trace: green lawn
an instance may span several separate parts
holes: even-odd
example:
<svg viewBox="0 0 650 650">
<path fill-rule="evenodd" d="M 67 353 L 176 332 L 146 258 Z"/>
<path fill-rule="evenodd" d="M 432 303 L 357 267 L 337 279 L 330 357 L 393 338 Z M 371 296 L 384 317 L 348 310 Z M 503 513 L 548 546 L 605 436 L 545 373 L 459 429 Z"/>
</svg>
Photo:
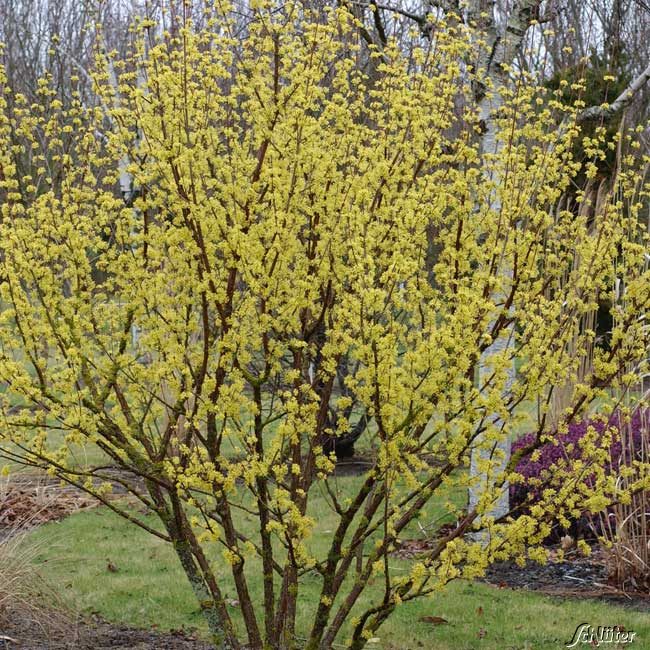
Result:
<svg viewBox="0 0 650 650">
<path fill-rule="evenodd" d="M 30 536 L 40 550 L 36 560 L 44 577 L 66 595 L 69 603 L 85 612 L 98 612 L 109 620 L 140 626 L 156 625 L 161 629 L 188 627 L 206 631 L 192 594 L 170 546 L 128 523 L 105 508 L 75 514 L 60 523 L 49 524 L 38 529 Z M 570 640 L 577 625 L 584 622 L 594 625 L 621 625 L 637 632 L 640 647 L 650 647 L 650 617 L 643 613 L 590 601 L 552 599 L 526 592 L 495 588 L 477 583 L 458 582 L 434 597 L 403 605 L 379 631 L 377 641 L 367 647 L 406 650 L 422 648 L 438 650 L 541 648 L 562 648 Z M 308 575 L 303 580 L 303 607 L 298 613 L 298 631 L 304 633 L 317 596 L 318 580 Z M 313 506 L 321 511 L 313 538 L 314 550 L 322 550 L 333 520 L 317 495 Z M 214 550 L 215 563 L 225 583 L 229 585 L 228 568 L 222 565 L 220 552 Z M 250 584 L 254 599 L 261 603 L 261 580 L 252 580 Z M 360 479 L 354 477 L 339 479 L 340 489 L 349 489 Z M 443 617 L 448 623 L 436 626 L 421 619 L 427 616 Z M 406 570 L 406 561 L 394 561 L 394 571 Z M 231 605 L 235 622 L 240 623 L 237 605 Z M 230 585 L 226 590 L 229 599 L 235 599 L 235 590 Z M 261 570 L 251 566 L 252 574 L 261 576 Z M 435 516 L 435 509 L 427 516 Z"/>
</svg>

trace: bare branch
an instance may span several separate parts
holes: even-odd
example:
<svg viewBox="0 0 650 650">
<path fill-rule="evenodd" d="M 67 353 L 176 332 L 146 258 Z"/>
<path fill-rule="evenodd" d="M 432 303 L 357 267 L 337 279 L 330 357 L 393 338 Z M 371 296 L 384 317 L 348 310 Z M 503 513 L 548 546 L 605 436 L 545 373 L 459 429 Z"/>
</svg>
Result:
<svg viewBox="0 0 650 650">
<path fill-rule="evenodd" d="M 615 101 L 610 104 L 606 104 L 599 106 L 593 106 L 586 109 L 579 114 L 578 119 L 579 123 L 601 119 L 606 120 L 610 118 L 617 113 L 625 109 L 633 100 L 636 95 L 650 80 L 650 63 L 641 74 L 637 76 L 623 92 L 619 95 Z"/>
</svg>

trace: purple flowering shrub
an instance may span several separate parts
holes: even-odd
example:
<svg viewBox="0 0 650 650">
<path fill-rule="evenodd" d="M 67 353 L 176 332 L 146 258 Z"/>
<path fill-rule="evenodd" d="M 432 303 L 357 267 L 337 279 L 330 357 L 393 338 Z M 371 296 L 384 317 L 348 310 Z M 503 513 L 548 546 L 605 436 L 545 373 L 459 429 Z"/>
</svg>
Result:
<svg viewBox="0 0 650 650">
<path fill-rule="evenodd" d="M 510 486 L 510 505 L 519 513 L 526 512 L 529 506 L 533 505 L 544 489 L 553 485 L 554 467 L 561 465 L 565 462 L 580 460 L 583 454 L 583 446 L 581 442 L 591 427 L 603 445 L 606 432 L 614 433 L 610 444 L 609 462 L 604 466 L 607 474 L 617 474 L 620 466 L 630 464 L 635 459 L 639 460 L 644 452 L 647 460 L 650 440 L 650 408 L 637 408 L 624 428 L 628 435 L 621 436 L 621 413 L 615 412 L 608 420 L 596 418 L 571 423 L 565 433 L 558 434 L 554 441 L 545 442 L 534 452 L 525 453 L 519 460 L 515 471 L 522 476 L 524 480 Z M 532 445 L 535 441 L 535 435 L 531 433 L 521 437 L 512 444 L 513 454 Z M 581 529 L 587 526 L 587 517 L 582 517 L 580 522 L 574 522 Z M 591 477 L 586 473 L 583 480 L 588 487 Z"/>
</svg>

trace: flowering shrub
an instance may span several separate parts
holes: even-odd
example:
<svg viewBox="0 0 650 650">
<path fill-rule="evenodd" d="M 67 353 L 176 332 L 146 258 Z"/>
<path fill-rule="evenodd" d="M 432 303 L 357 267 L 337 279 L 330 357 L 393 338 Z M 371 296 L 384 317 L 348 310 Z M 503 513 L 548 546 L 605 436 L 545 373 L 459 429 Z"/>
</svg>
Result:
<svg viewBox="0 0 650 650">
<path fill-rule="evenodd" d="M 520 513 L 526 512 L 541 495 L 545 488 L 555 486 L 558 476 L 564 476 L 557 469 L 569 463 L 582 460 L 587 438 L 591 438 L 590 445 L 595 441 L 598 446 L 607 445 L 609 436 L 609 460 L 605 465 L 605 470 L 608 475 L 618 475 L 621 467 L 631 465 L 633 460 L 639 460 L 650 435 L 648 420 L 650 416 L 650 408 L 637 408 L 626 421 L 620 411 L 614 412 L 609 419 L 596 417 L 569 424 L 566 433 L 560 433 L 552 440 L 545 442 L 535 450 L 523 454 L 516 466 L 516 472 L 524 479 L 510 486 L 511 507 Z M 535 442 L 535 434 L 529 433 L 516 440 L 512 446 L 512 454 L 533 446 Z M 587 486 L 591 485 L 593 475 L 588 470 L 584 472 L 583 483 Z M 584 513 L 580 521 L 573 523 L 579 528 L 584 528 L 588 515 L 597 513 Z"/>
<path fill-rule="evenodd" d="M 584 142 L 594 160 L 614 146 L 601 132 L 582 138 L 583 103 L 567 105 L 511 62 L 527 11 L 512 10 L 507 39 L 490 46 L 469 24 L 435 19 L 434 37 L 406 52 L 392 39 L 380 52 L 359 42 L 357 16 L 344 8 L 309 11 L 300 3 L 259 0 L 244 31 L 239 8 L 225 9 L 201 27 L 188 19 L 159 32 L 148 18 L 133 27 L 133 45 L 125 54 L 100 52 L 93 76 L 98 98 L 90 107 L 78 97 L 67 110 L 47 78 L 39 86 L 41 104 L 9 91 L 0 66 L 0 457 L 42 469 L 106 502 L 106 494 L 116 482 L 158 518 L 157 527 L 124 502 L 109 507 L 174 549 L 217 647 L 230 650 L 303 647 L 308 650 L 336 647 L 350 631 L 349 648 L 361 650 L 400 604 L 435 593 L 452 579 L 477 577 L 494 561 L 542 555 L 544 507 L 523 521 L 493 518 L 510 470 L 506 443 L 526 404 L 541 400 L 583 364 L 593 335 L 583 324 L 613 276 L 625 286 L 625 305 L 618 306 L 609 349 L 597 349 L 570 405 L 579 413 L 644 358 L 650 335 L 638 315 L 650 311 L 650 276 L 646 270 L 642 200 L 650 191 L 650 180 L 626 160 L 592 221 L 565 208 L 561 197 L 581 173 L 589 183 L 599 174 L 597 165 L 573 160 L 574 141 Z M 430 503 L 459 524 L 407 569 L 394 570 L 392 552 Z M 343 487 L 329 452 L 353 432 L 365 417 L 377 458 L 362 480 Z M 76 462 L 85 444 L 104 452 L 99 466 Z M 606 495 L 569 494 L 578 512 Z M 451 488 L 473 494 L 470 508 L 447 497 Z M 555 480 L 571 487 L 583 477 L 580 468 Z M 235 617 L 225 598 L 235 588 L 239 605 Z M 328 520 L 313 500 L 326 494 Z M 424 460 L 430 454 L 445 461 L 431 466 Z M 35 173 L 24 175 L 21 154 Z"/>
</svg>

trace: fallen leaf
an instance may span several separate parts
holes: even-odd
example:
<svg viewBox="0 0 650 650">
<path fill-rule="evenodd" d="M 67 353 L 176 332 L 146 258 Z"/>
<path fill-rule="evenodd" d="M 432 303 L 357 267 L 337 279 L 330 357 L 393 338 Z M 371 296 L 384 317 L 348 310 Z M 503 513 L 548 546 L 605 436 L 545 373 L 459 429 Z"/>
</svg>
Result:
<svg viewBox="0 0 650 650">
<path fill-rule="evenodd" d="M 239 601 L 236 599 L 226 599 L 227 604 L 232 607 L 238 607 L 239 605 Z"/>
<path fill-rule="evenodd" d="M 477 634 L 478 638 L 485 638 L 487 634 L 487 632 L 484 628 L 480 628 Z"/>
<path fill-rule="evenodd" d="M 118 568 L 116 565 L 109 560 L 107 560 L 107 569 L 108 571 L 113 573 L 117 573 L 119 569 Z"/>
<path fill-rule="evenodd" d="M 477 615 L 479 616 L 483 616 L 484 611 L 482 607 L 483 606 L 479 606 L 476 611 Z"/>
<path fill-rule="evenodd" d="M 436 616 L 424 616 L 419 619 L 423 622 L 429 623 L 433 625 L 439 625 L 448 623 L 448 620 L 442 617 Z"/>
</svg>

